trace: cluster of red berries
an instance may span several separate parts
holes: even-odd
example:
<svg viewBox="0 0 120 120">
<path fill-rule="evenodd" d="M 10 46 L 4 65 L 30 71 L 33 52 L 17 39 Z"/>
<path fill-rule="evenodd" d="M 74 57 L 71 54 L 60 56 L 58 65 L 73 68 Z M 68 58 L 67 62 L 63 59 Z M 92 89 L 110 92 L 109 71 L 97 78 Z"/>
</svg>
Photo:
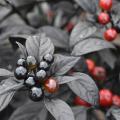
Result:
<svg viewBox="0 0 120 120">
<path fill-rule="evenodd" d="M 86 59 L 87 66 L 90 74 L 92 75 L 95 80 L 99 80 L 102 81 L 106 80 L 106 72 L 105 68 L 104 68 L 100 66 L 96 66 L 94 61 L 91 59 Z"/>
<path fill-rule="evenodd" d="M 25 59 L 22 59 L 24 58 L 18 60 L 17 63 L 17 68 L 16 68 L 14 73 L 15 77 L 19 80 L 24 80 L 24 83 L 27 88 L 29 88 L 29 94 L 30 98 L 34 101 L 38 101 L 42 99 L 44 94 L 44 90 L 49 93 L 53 93 L 57 91 L 58 87 L 57 81 L 50 77 L 49 72 L 50 67 L 54 60 L 54 59 L 53 55 L 49 54 L 46 54 L 43 58 L 43 59 L 39 64 L 37 61 L 34 56 L 29 56 Z"/>
<path fill-rule="evenodd" d="M 119 22 L 115 24 L 117 25 L 114 25 L 113 21 L 110 19 L 112 19 L 111 16 L 110 10 L 111 10 L 113 2 L 112 0 L 100 0 L 99 3 L 99 5 L 102 10 L 102 11 L 103 12 L 99 13 L 98 18 L 98 22 L 103 25 L 105 25 L 111 22 L 112 23 L 112 27 L 108 29 L 104 32 L 104 36 L 105 40 L 110 41 L 112 41 L 116 39 L 117 37 L 117 35 L 120 31 L 120 27 Z"/>
<path fill-rule="evenodd" d="M 101 89 L 99 92 L 99 97 L 100 95 L 99 102 L 100 106 L 103 107 L 111 107 L 113 105 L 120 107 L 120 96 L 116 95 L 113 94 L 110 90 L 106 89 Z M 81 97 L 76 96 L 74 100 L 73 101 L 74 104 L 77 105 L 86 107 L 90 107 L 93 106 L 80 98 Z"/>
<path fill-rule="evenodd" d="M 99 91 L 100 101 L 100 106 L 105 107 L 112 107 L 110 106 L 115 105 L 119 107 L 120 107 L 120 96 L 116 95 L 113 94 L 110 90 L 106 89 L 102 89 Z"/>
</svg>

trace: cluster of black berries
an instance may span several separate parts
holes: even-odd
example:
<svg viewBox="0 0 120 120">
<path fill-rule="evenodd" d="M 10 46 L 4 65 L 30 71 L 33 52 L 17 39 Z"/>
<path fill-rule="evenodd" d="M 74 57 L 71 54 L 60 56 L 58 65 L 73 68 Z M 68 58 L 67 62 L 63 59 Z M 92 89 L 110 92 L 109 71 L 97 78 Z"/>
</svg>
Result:
<svg viewBox="0 0 120 120">
<path fill-rule="evenodd" d="M 43 81 L 47 79 L 48 75 L 47 77 L 47 71 L 48 73 L 51 64 L 53 63 L 54 59 L 53 55 L 49 54 L 46 54 L 43 58 L 43 59 L 39 64 L 37 61 L 34 56 L 29 56 L 25 59 L 22 58 L 17 61 L 17 66 L 14 73 L 15 77 L 19 80 L 24 80 L 24 83 L 27 88 L 29 88 L 30 92 L 29 91 L 30 98 L 34 101 L 38 101 L 42 99 L 43 95 Z"/>
</svg>

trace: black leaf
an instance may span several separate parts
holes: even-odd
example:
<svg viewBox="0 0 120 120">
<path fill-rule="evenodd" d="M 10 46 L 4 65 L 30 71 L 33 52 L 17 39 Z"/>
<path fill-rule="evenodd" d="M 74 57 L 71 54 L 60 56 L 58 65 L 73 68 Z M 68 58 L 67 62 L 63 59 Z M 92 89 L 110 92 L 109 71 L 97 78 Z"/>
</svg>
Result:
<svg viewBox="0 0 120 120">
<path fill-rule="evenodd" d="M 74 13 L 75 11 L 73 4 L 69 1 L 62 1 L 58 3 L 53 6 L 54 11 L 58 10 L 58 9 L 63 11 L 65 15 L 66 14 L 68 15 Z M 66 8 L 66 6 L 67 6 L 67 7 Z"/>
<path fill-rule="evenodd" d="M 98 0 L 90 0 L 92 1 L 86 0 L 75 0 L 80 6 L 82 8 L 86 11 L 94 14 L 96 13 L 99 7 L 98 4 Z"/>
<path fill-rule="evenodd" d="M 8 77 L 13 76 L 15 75 L 11 72 L 5 69 L 0 68 L 0 77 Z"/>
<path fill-rule="evenodd" d="M 82 79 L 89 79 L 87 78 L 92 79 L 90 78 L 89 77 L 87 74 L 77 72 L 75 73 L 71 74 L 73 75 L 67 76 L 61 76 L 55 77 L 59 84 L 63 84 L 76 81 L 80 81 Z"/>
<path fill-rule="evenodd" d="M 13 24 L 15 25 L 7 25 L 3 26 L 0 28 L 1 32 L 1 35 L 0 40 L 4 43 L 6 39 L 8 43 L 8 40 L 7 40 L 10 36 L 17 35 L 26 35 L 24 34 L 30 35 L 36 33 L 36 30 L 33 28 L 29 26 L 23 25 L 19 25 Z M 20 42 L 19 40 L 18 42 Z"/>
<path fill-rule="evenodd" d="M 58 54 L 55 54 L 55 59 L 53 65 L 51 66 L 51 70 L 52 74 L 54 74 L 56 76 L 62 75 L 66 73 L 73 67 L 74 67 L 75 64 L 79 61 L 80 57 L 66 56 Z"/>
<path fill-rule="evenodd" d="M 54 100 L 51 100 L 45 99 L 44 103 L 45 101 L 45 105 L 49 112 L 54 116 L 56 120 L 75 120 L 74 117 L 73 113 L 70 107 L 63 101 L 58 99 Z"/>
<path fill-rule="evenodd" d="M 23 85 L 23 83 L 18 83 L 15 81 L 11 79 L 13 78 L 10 78 L 4 81 L 2 81 L 2 83 L 0 85 L 0 111 L 2 111 L 10 102 L 12 98 L 16 91 L 22 87 Z"/>
<path fill-rule="evenodd" d="M 99 51 L 105 49 L 111 48 L 115 48 L 113 44 L 104 40 L 97 38 L 89 38 L 87 39 L 86 39 L 82 41 L 81 41 L 76 45 L 75 45 L 71 54 L 77 56 L 83 55 L 97 51 Z"/>
<path fill-rule="evenodd" d="M 76 106 L 78 107 L 73 107 L 72 110 L 74 114 L 75 118 L 75 120 L 87 120 L 87 108 L 83 107 L 82 107 Z"/>
<path fill-rule="evenodd" d="M 44 55 L 49 54 L 47 53 L 53 54 L 54 52 L 54 46 L 50 39 L 51 38 L 46 37 L 46 36 L 43 32 L 42 34 L 34 36 L 32 36 L 28 37 L 26 43 L 26 47 L 28 54 L 28 55 L 32 55 L 33 56 L 39 61 L 41 61 Z"/>
<path fill-rule="evenodd" d="M 77 44 L 86 38 L 88 38 L 89 37 L 97 31 L 97 28 L 91 24 L 87 22 L 79 22 L 74 28 L 72 31 L 70 38 L 70 45 L 72 48 Z"/>
<path fill-rule="evenodd" d="M 107 117 L 111 117 L 111 114 L 115 119 L 116 120 L 120 120 L 120 108 L 116 106 L 112 106 L 108 111 L 106 115 Z M 112 120 L 112 119 L 111 118 L 111 120 Z"/>
<path fill-rule="evenodd" d="M 67 33 L 67 32 L 61 30 L 57 28 L 50 26 L 43 26 L 45 27 L 41 27 L 38 32 L 44 32 L 50 39 L 51 37 L 51 40 L 55 46 L 56 47 L 61 48 L 68 49 L 68 45 L 69 37 Z"/>
<path fill-rule="evenodd" d="M 23 6 L 24 5 L 29 4 L 34 2 L 34 0 L 7 0 L 8 2 L 17 7 Z"/>
<path fill-rule="evenodd" d="M 114 68 L 115 61 L 118 59 L 116 57 L 110 50 L 106 49 L 104 50 L 98 52 L 98 53 L 103 61 L 107 63 L 111 68 Z"/>
<path fill-rule="evenodd" d="M 82 99 L 89 103 L 93 105 L 98 105 L 99 100 L 99 96 L 98 89 L 95 83 L 92 79 L 92 78 L 87 75 L 88 74 L 80 73 L 74 73 L 74 75 L 73 73 L 74 77 L 78 78 L 80 80 L 75 80 L 71 82 L 67 83 L 71 90 L 78 96 Z"/>
<path fill-rule="evenodd" d="M 25 45 L 26 40 L 28 36 L 29 35 L 11 35 L 9 38 L 9 40 L 12 45 L 13 49 L 15 49 L 15 51 L 18 47 L 19 46 L 15 43 L 17 42 L 22 43 L 20 44 Z"/>
<path fill-rule="evenodd" d="M 9 120 L 17 120 L 15 119 L 20 120 L 46 120 L 47 114 L 47 110 L 44 105 L 43 102 L 30 102 L 32 101 L 29 102 L 26 104 L 18 108 L 12 115 Z"/>
<path fill-rule="evenodd" d="M 22 43 L 16 42 L 18 45 L 20 50 L 24 57 L 25 58 L 27 58 L 27 51 L 26 48 L 21 44 Z"/>
</svg>

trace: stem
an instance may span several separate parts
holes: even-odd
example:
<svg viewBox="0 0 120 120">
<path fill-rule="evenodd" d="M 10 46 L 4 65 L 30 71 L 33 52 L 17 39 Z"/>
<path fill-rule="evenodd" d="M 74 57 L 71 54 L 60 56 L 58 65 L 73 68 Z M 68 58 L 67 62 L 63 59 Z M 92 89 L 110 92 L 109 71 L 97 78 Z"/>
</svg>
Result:
<svg viewBox="0 0 120 120">
<path fill-rule="evenodd" d="M 112 27 L 114 27 L 114 22 L 112 18 L 111 12 L 108 12 L 108 13 L 110 17 Z"/>
</svg>

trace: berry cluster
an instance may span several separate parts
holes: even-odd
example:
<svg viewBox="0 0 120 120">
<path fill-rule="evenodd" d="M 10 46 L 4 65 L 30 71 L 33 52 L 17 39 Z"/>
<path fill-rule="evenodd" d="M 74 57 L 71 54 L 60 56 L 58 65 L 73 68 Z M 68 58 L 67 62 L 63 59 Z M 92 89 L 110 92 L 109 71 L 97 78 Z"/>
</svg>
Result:
<svg viewBox="0 0 120 120">
<path fill-rule="evenodd" d="M 92 77 L 96 80 L 102 81 L 106 80 L 106 76 L 107 76 L 105 68 L 104 68 L 100 66 L 96 66 L 95 62 L 91 59 L 86 59 L 86 63 L 88 68 L 88 70 Z"/>
<path fill-rule="evenodd" d="M 43 59 L 39 64 L 37 61 L 34 56 L 29 56 L 25 59 L 22 58 L 17 61 L 17 68 L 16 68 L 14 73 L 15 77 L 19 80 L 24 80 L 25 87 L 26 86 L 29 90 L 29 94 L 30 98 L 34 101 L 38 101 L 42 99 L 44 94 L 44 90 L 49 93 L 53 93 L 57 91 L 58 87 L 57 81 L 50 77 L 49 72 L 50 67 L 54 60 L 54 57 L 50 54 L 46 54 L 43 58 Z"/>
<path fill-rule="evenodd" d="M 101 89 L 99 92 L 99 97 L 100 95 L 99 102 L 99 103 L 101 107 L 106 107 L 104 108 L 108 107 L 111 107 L 113 105 L 120 107 L 120 96 L 113 94 L 110 90 L 106 89 Z M 87 107 L 91 107 L 92 105 L 81 99 L 80 97 L 76 96 L 73 100 L 73 104 L 76 105 Z"/>
<path fill-rule="evenodd" d="M 102 89 L 99 91 L 99 95 L 100 97 L 99 102 L 101 107 L 112 107 L 110 106 L 115 105 L 119 107 L 120 107 L 120 96 L 113 94 L 110 90 L 106 89 Z M 99 81 L 101 83 L 105 81 L 106 79 L 107 81 L 107 74 L 105 68 L 98 66 L 96 66 L 95 62 L 91 59 L 86 59 L 86 61 L 88 68 L 89 72 L 94 79 Z M 77 104 L 82 105 L 88 107 L 90 107 L 86 104 L 85 104 L 86 102 L 84 101 L 84 105 L 80 98 L 76 98 L 75 101 L 76 102 L 77 100 Z"/>
<path fill-rule="evenodd" d="M 112 19 L 111 13 L 110 9 L 111 10 L 113 2 L 112 0 L 100 0 L 99 3 L 100 8 L 102 9 L 98 16 L 98 22 L 103 25 L 108 25 L 106 24 L 111 23 L 112 27 L 107 29 L 104 33 L 104 36 L 105 40 L 110 41 L 112 41 L 116 39 L 117 38 L 117 34 L 120 32 L 120 28 L 119 21 L 115 24 Z"/>
<path fill-rule="evenodd" d="M 120 107 L 120 96 L 116 95 L 113 94 L 110 90 L 106 89 L 102 89 L 99 91 L 100 101 L 100 106 L 105 107 L 112 107 L 110 106 L 115 105 L 119 107 Z"/>
</svg>

